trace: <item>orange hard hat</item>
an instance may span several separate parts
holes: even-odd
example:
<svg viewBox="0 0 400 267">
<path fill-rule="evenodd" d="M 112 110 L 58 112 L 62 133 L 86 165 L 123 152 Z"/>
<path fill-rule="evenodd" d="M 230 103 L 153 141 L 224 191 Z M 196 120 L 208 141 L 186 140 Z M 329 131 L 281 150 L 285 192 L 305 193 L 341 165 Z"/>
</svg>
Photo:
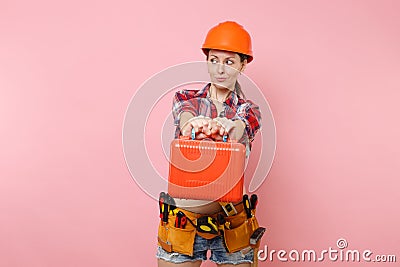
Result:
<svg viewBox="0 0 400 267">
<path fill-rule="evenodd" d="M 231 21 L 227 21 L 221 23 L 214 27 L 210 29 L 203 44 L 202 49 L 205 54 L 208 55 L 208 50 L 213 49 L 223 50 L 228 51 L 240 53 L 248 56 L 247 62 L 251 62 L 253 58 L 252 47 L 251 42 L 251 38 L 249 34 L 242 26 L 235 22 Z"/>
</svg>

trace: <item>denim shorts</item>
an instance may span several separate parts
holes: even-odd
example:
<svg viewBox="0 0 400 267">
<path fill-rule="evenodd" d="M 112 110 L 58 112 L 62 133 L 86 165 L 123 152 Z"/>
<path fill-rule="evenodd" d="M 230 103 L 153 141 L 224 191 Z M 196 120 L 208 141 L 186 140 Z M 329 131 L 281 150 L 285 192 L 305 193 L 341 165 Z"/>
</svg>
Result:
<svg viewBox="0 0 400 267">
<path fill-rule="evenodd" d="M 193 256 L 189 256 L 175 252 L 170 253 L 158 246 L 157 250 L 156 257 L 172 263 L 179 263 L 202 260 L 207 260 L 207 251 L 210 250 L 211 252 L 210 260 L 218 264 L 231 264 L 252 263 L 254 258 L 254 249 L 244 249 L 244 250 L 232 253 L 228 253 L 224 245 L 222 236 L 218 236 L 212 239 L 206 239 L 197 235 L 196 234 L 194 245 Z"/>
</svg>

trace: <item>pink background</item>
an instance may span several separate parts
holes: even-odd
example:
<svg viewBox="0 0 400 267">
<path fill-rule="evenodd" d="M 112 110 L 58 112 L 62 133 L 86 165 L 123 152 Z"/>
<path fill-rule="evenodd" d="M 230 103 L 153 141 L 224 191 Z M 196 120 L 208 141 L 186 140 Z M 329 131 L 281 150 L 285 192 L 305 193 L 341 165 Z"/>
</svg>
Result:
<svg viewBox="0 0 400 267">
<path fill-rule="evenodd" d="M 269 229 L 261 244 L 277 250 L 336 248 L 336 240 L 341 237 L 346 238 L 350 249 L 370 249 L 376 254 L 395 254 L 400 257 L 399 175 L 400 157 L 399 141 L 400 55 L 400 1 L 390 1 L 203 1 L 190 4 L 186 1 L 140 1 L 138 5 L 130 1 L 0 1 L 0 266 L 61 266 L 155 266 L 155 246 L 158 209 L 158 203 L 142 192 L 131 177 L 124 161 L 121 137 L 124 114 L 131 98 L 139 86 L 152 75 L 171 65 L 204 58 L 199 48 L 208 29 L 223 20 L 235 20 L 244 25 L 253 36 L 255 59 L 245 71 L 262 89 L 274 114 L 277 131 L 277 147 L 275 160 L 267 180 L 257 192 L 261 199 L 258 212 L 260 223 Z M 260 266 L 284 266 L 290 263 L 261 261 Z M 349 262 L 325 262 L 317 265 L 348 266 Z M 301 266 L 315 266 L 316 263 L 297 263 Z M 368 263 L 352 263 L 353 267 Z"/>
</svg>

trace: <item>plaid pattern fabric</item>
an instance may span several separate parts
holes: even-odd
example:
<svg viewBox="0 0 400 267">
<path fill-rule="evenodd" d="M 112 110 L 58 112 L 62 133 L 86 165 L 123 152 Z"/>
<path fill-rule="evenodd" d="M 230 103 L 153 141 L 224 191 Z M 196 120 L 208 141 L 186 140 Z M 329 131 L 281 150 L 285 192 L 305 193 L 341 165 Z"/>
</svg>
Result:
<svg viewBox="0 0 400 267">
<path fill-rule="evenodd" d="M 189 112 L 195 116 L 201 115 L 212 118 L 221 117 L 225 117 L 232 120 L 240 119 L 246 124 L 246 132 L 238 142 L 245 144 L 249 151 L 251 148 L 251 143 L 261 126 L 261 114 L 258 106 L 254 103 L 252 101 L 243 99 L 234 92 L 232 92 L 223 104 L 223 111 L 219 114 L 217 114 L 217 110 L 211 99 L 209 97 L 209 89 L 211 84 L 210 83 L 200 90 L 181 90 L 175 93 L 172 111 L 176 128 L 175 134 L 175 138 L 179 138 L 180 132 L 180 116 L 182 112 Z"/>
</svg>

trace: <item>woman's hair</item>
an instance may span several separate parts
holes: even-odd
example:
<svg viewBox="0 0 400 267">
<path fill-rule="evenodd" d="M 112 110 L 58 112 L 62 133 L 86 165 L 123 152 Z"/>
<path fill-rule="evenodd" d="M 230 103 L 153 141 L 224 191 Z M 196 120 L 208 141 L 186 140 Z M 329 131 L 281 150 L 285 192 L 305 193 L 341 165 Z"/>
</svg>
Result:
<svg viewBox="0 0 400 267">
<path fill-rule="evenodd" d="M 243 61 L 248 59 L 248 56 L 244 54 L 238 53 L 237 53 L 239 56 L 242 63 Z"/>
<path fill-rule="evenodd" d="M 238 81 L 236 81 L 235 86 L 235 88 L 236 94 L 240 96 L 241 98 L 246 99 L 246 98 L 243 91 L 242 92 L 241 87 Z M 248 56 L 244 54 L 238 53 L 237 52 L 238 56 L 239 54 L 240 60 L 242 63 L 243 61 L 248 59 Z"/>
<path fill-rule="evenodd" d="M 246 99 L 245 95 L 241 89 L 241 87 L 238 81 L 236 81 L 235 86 L 235 93 L 239 96 L 244 99 Z M 240 59 L 240 61 L 241 63 L 248 59 L 248 57 L 247 55 L 235 52 L 235 53 L 239 55 Z M 208 55 L 209 50 L 208 49 L 206 56 L 207 54 L 206 58 L 208 61 Z"/>
</svg>

